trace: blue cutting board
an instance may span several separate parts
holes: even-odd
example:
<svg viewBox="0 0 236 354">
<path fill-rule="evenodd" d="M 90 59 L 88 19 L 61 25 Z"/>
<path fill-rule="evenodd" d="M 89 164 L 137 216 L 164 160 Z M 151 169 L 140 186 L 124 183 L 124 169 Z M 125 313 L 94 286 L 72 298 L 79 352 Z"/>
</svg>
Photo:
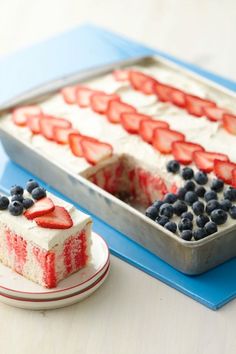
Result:
<svg viewBox="0 0 236 354">
<path fill-rule="evenodd" d="M 0 106 L 21 94 L 52 81 L 83 70 L 118 61 L 156 53 L 196 72 L 232 90 L 236 90 L 236 83 L 203 70 L 190 64 L 185 63 L 158 51 L 151 49 L 93 25 L 84 25 L 53 38 L 11 55 L 0 58 Z M 113 254 L 196 300 L 211 309 L 217 309 L 236 297 L 236 284 L 235 280 L 236 268 L 236 258 L 200 276 L 187 276 L 177 271 L 167 264 L 93 215 L 94 221 L 94 230 L 105 238 Z M 0 145 L 0 188 L 7 192 L 12 184 L 18 183 L 23 185 L 33 175 L 10 161 Z M 41 182 L 49 190 L 65 199 L 59 192 Z M 78 206 L 82 211 L 89 212 Z"/>
</svg>

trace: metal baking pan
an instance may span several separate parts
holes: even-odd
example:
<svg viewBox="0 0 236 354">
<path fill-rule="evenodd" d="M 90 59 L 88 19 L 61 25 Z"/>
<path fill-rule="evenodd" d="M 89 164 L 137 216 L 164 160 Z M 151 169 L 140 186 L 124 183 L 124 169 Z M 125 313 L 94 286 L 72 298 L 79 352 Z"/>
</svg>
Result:
<svg viewBox="0 0 236 354">
<path fill-rule="evenodd" d="M 62 166 L 51 160 L 38 151 L 29 144 L 12 135 L 0 125 L 0 138 L 5 150 L 11 159 L 36 175 L 50 185 L 54 187 L 74 201 L 89 210 L 100 218 L 143 246 L 156 255 L 180 271 L 187 274 L 193 275 L 202 273 L 236 256 L 236 232 L 235 225 L 198 241 L 185 241 L 168 231 L 149 219 L 138 210 L 105 191 L 81 176 L 69 171 Z M 96 76 L 102 75 L 114 69 L 136 64 L 146 64 L 156 62 L 181 73 L 227 97 L 231 100 L 235 100 L 236 96 L 234 93 L 214 83 L 159 57 L 150 57 L 140 58 L 136 60 L 119 63 L 80 76 L 68 78 L 64 81 L 58 82 L 51 86 L 49 91 L 46 87 L 40 89 L 40 95 L 26 95 L 14 101 L 14 105 L 25 103 L 35 103 L 46 98 L 49 93 L 53 94 L 57 90 L 62 87 L 69 84 L 86 80 Z M 13 101 L 2 109 L 2 117 L 13 105 Z"/>
</svg>

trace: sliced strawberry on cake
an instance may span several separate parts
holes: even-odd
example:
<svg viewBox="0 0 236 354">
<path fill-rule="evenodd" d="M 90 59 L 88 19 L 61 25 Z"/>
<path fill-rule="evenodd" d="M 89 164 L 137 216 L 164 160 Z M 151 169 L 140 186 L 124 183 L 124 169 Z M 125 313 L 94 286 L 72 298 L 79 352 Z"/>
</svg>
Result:
<svg viewBox="0 0 236 354">
<path fill-rule="evenodd" d="M 183 141 L 176 141 L 172 143 L 172 153 L 175 159 L 179 162 L 185 165 L 186 165 L 190 164 L 193 160 L 193 153 L 197 151 L 204 151 L 204 149 L 201 145 Z"/>
<path fill-rule="evenodd" d="M 154 85 L 155 85 L 157 81 L 148 75 L 145 74 L 141 72 L 134 71 L 130 71 L 129 78 L 131 86 L 136 90 L 140 91 L 146 94 L 153 94 L 154 92 Z"/>
<path fill-rule="evenodd" d="M 141 121 L 145 119 L 145 120 L 150 119 L 150 117 L 146 115 L 138 113 L 134 113 L 124 112 L 126 113 L 122 113 L 121 116 L 120 120 L 122 125 L 125 130 L 132 134 L 136 134 L 139 132 L 139 128 Z"/>
<path fill-rule="evenodd" d="M 43 228 L 56 229 L 67 229 L 73 226 L 73 222 L 70 215 L 67 210 L 63 207 L 59 206 L 55 206 L 53 210 L 52 211 L 47 213 L 42 216 L 39 216 L 35 218 L 34 217 L 34 221 L 38 224 L 37 225 Z"/>
<path fill-rule="evenodd" d="M 81 87 L 78 87 L 76 92 L 77 100 L 76 98 L 77 103 L 81 108 L 85 108 L 90 106 L 90 99 L 92 95 L 92 94 L 96 93 L 100 93 L 100 91 L 95 90 L 85 87 L 79 86 Z"/>
<path fill-rule="evenodd" d="M 111 100 L 108 104 L 106 115 L 108 119 L 111 123 L 120 123 L 120 117 L 122 113 L 127 112 L 136 112 L 136 108 L 135 108 L 132 106 L 121 101 L 113 100 Z"/>
<path fill-rule="evenodd" d="M 206 107 L 215 107 L 216 105 L 216 103 L 212 101 L 201 98 L 197 96 L 191 95 L 187 95 L 185 96 L 186 104 L 186 108 L 189 114 L 199 117 L 204 116 L 204 110 L 202 110 Z"/>
<path fill-rule="evenodd" d="M 69 133 L 68 139 L 69 145 L 72 153 L 77 157 L 83 157 L 83 152 L 82 148 L 81 143 L 82 138 L 86 138 L 91 140 L 94 141 L 99 141 L 96 139 L 91 137 L 87 137 L 78 133 L 71 133 L 70 135 Z"/>
<path fill-rule="evenodd" d="M 68 120 L 61 118 L 52 116 L 48 116 L 44 115 L 44 117 L 43 115 L 39 121 L 40 131 L 40 132 L 46 139 L 50 140 L 54 140 L 54 127 L 60 127 L 67 128 L 71 128 L 72 126 L 71 122 L 68 121 Z"/>
<path fill-rule="evenodd" d="M 42 111 L 40 107 L 35 105 L 31 105 L 33 106 L 25 106 L 18 108 L 14 109 L 12 116 L 13 121 L 16 125 L 21 126 L 25 126 L 27 123 L 27 118 L 31 116 L 38 115 L 42 114 Z"/>
<path fill-rule="evenodd" d="M 172 103 L 177 106 L 181 108 L 185 108 L 186 103 L 185 96 L 186 94 L 182 91 L 178 89 L 172 88 L 169 91 L 169 98 Z"/>
<path fill-rule="evenodd" d="M 161 83 L 157 83 L 154 88 L 155 93 L 160 101 L 163 102 L 170 102 L 171 100 L 170 94 L 175 90 L 175 88 L 169 85 L 168 85 Z"/>
<path fill-rule="evenodd" d="M 77 100 L 77 89 L 81 86 L 77 85 L 74 85 L 76 86 L 70 86 L 66 87 L 61 90 L 61 93 L 63 97 L 65 102 L 68 104 L 75 104 Z"/>
<path fill-rule="evenodd" d="M 27 126 L 31 131 L 34 134 L 40 134 L 40 126 L 39 121 L 43 115 L 35 115 L 27 117 Z"/>
<path fill-rule="evenodd" d="M 230 133 L 234 135 L 236 135 L 236 116 L 231 114 L 224 114 L 223 117 L 223 125 L 226 130 Z"/>
<path fill-rule="evenodd" d="M 129 80 L 129 75 L 130 71 L 125 69 L 118 69 L 113 71 L 113 75 L 116 81 L 125 81 Z"/>
<path fill-rule="evenodd" d="M 193 153 L 193 161 L 197 167 L 201 170 L 206 173 L 212 172 L 214 168 L 214 161 L 217 160 L 225 161 L 225 162 L 229 161 L 229 160 L 228 156 L 224 154 L 211 152 L 205 151 L 197 151 Z"/>
<path fill-rule="evenodd" d="M 139 134 L 145 142 L 152 143 L 153 135 L 155 128 L 169 128 L 169 124 L 168 123 L 163 121 L 155 120 L 149 118 L 145 120 L 142 120 L 140 123 L 139 130 Z"/>
<path fill-rule="evenodd" d="M 223 117 L 223 115 L 228 113 L 229 112 L 225 109 L 219 108 L 220 107 L 205 106 L 207 107 L 203 107 L 203 115 L 207 116 L 208 119 L 215 122 L 220 121 L 222 121 Z"/>
<path fill-rule="evenodd" d="M 51 199 L 47 197 L 44 197 L 33 204 L 33 206 L 28 209 L 24 212 L 24 216 L 28 219 L 31 220 L 35 218 L 36 217 L 41 216 L 45 214 L 54 210 L 55 206 Z"/>
<path fill-rule="evenodd" d="M 68 144 L 69 140 L 68 138 L 70 134 L 79 134 L 78 130 L 71 128 L 67 128 L 56 126 L 54 126 L 53 129 L 53 140 L 57 142 L 59 144 Z"/>
<path fill-rule="evenodd" d="M 214 172 L 218 178 L 222 179 L 225 183 L 232 184 L 233 180 L 233 171 L 236 167 L 236 164 L 228 161 L 215 160 L 214 163 Z"/>
<path fill-rule="evenodd" d="M 185 140 L 185 136 L 181 133 L 170 129 L 164 128 L 156 128 L 154 131 L 153 137 L 152 144 L 156 150 L 157 150 L 164 154 L 168 154 L 172 152 L 172 143 L 176 141 L 183 141 Z"/>
<path fill-rule="evenodd" d="M 111 100 L 120 101 L 120 99 L 119 95 L 115 94 L 97 93 L 93 93 L 90 98 L 90 104 L 93 111 L 97 113 L 103 114 L 106 112 L 108 105 L 108 104 Z"/>
<path fill-rule="evenodd" d="M 82 138 L 80 143 L 82 148 L 83 154 L 87 161 L 93 165 L 94 165 L 111 156 L 112 156 L 113 150 L 112 146 L 110 144 L 101 142 L 96 140 L 92 140 L 85 137 L 86 138 Z"/>
</svg>

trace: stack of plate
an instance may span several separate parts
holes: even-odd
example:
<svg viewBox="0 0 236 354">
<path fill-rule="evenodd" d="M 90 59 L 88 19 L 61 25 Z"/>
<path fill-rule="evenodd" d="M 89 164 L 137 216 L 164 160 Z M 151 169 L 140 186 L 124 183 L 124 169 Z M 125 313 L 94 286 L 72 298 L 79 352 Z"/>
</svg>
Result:
<svg viewBox="0 0 236 354">
<path fill-rule="evenodd" d="M 56 288 L 50 289 L 43 288 L 43 287 L 28 280 L 0 263 L 0 301 L 8 305 L 28 309 L 40 310 L 60 308 L 80 301 L 91 294 L 102 285 L 108 274 L 110 268 L 109 251 L 105 242 L 101 237 L 94 233 L 92 235 L 91 260 L 89 264 L 84 268 L 61 281 Z"/>
</svg>

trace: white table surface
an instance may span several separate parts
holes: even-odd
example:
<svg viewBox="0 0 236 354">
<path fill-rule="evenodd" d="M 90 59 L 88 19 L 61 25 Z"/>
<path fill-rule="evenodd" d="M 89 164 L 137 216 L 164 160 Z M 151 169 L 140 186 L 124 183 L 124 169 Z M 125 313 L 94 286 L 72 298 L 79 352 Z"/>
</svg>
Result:
<svg viewBox="0 0 236 354">
<path fill-rule="evenodd" d="M 217 312 L 212 311 L 114 257 L 111 260 L 112 266 L 110 276 L 102 288 L 89 298 L 81 303 L 59 310 L 36 312 L 17 309 L 0 304 L 1 327 L 0 332 L 0 354 L 6 354 L 42 354 L 151 354 L 155 353 L 166 354 L 234 354 L 236 350 L 236 300 L 230 303 Z M 234 36 L 236 32 L 236 0 L 137 0 L 39 0 L 1 0 L 0 5 L 0 54 L 8 53 L 86 21 L 94 22 L 194 63 L 232 79 L 236 79 L 236 54 Z"/>
</svg>

